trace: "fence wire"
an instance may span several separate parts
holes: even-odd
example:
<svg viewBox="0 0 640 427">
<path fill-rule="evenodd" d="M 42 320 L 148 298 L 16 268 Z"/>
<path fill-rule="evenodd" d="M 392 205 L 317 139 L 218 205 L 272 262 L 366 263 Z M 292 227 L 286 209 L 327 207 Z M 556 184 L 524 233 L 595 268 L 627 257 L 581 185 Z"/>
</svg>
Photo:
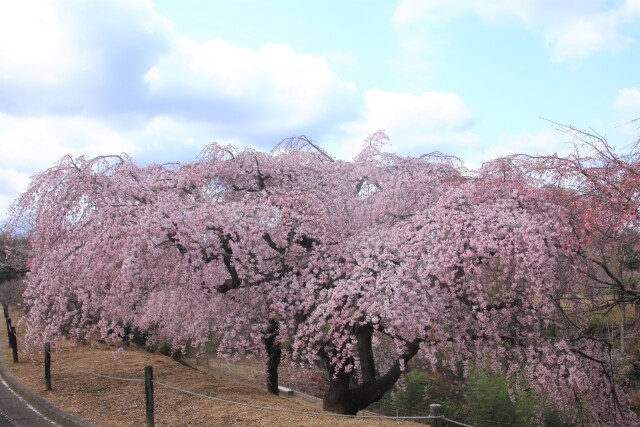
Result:
<svg viewBox="0 0 640 427">
<path fill-rule="evenodd" d="M 187 390 L 156 380 L 151 380 L 155 384 L 174 391 L 194 396 L 205 400 L 222 402 L 227 404 L 274 412 L 285 413 L 309 416 L 347 418 L 354 418 L 352 415 L 337 414 L 328 412 L 316 412 L 296 410 L 263 405 L 259 405 L 211 396 Z M 475 427 L 470 425 L 451 420 L 445 417 L 436 417 L 428 415 L 414 416 L 396 416 L 374 415 L 363 415 L 356 415 L 355 418 L 368 419 L 418 421 L 423 421 L 435 419 L 439 419 L 463 427 Z M 128 378 L 110 375 L 96 373 L 96 372 L 75 369 L 76 371 L 98 377 L 121 381 L 145 383 L 145 380 L 141 378 Z"/>
<path fill-rule="evenodd" d="M 368 408 L 357 415 L 347 415 L 328 412 L 316 412 L 282 408 L 273 406 L 260 405 L 216 397 L 183 389 L 179 387 L 156 380 L 152 380 L 153 384 L 178 392 L 211 401 L 216 401 L 232 405 L 273 412 L 294 414 L 307 416 L 318 417 L 351 418 L 374 419 L 392 421 L 396 420 L 413 421 L 427 421 L 435 419 L 440 419 L 446 422 L 463 427 L 474 427 L 467 424 L 461 423 L 447 418 L 443 416 L 419 415 L 407 416 L 408 415 L 398 416 L 400 415 L 393 416 L 376 414 Z M 71 368 L 71 370 L 81 373 L 97 377 L 119 381 L 145 383 L 145 380 L 141 378 L 128 378 L 119 376 L 103 374 L 83 369 Z M 295 393 L 304 395 L 310 398 L 321 400 L 321 399 L 308 394 L 302 393 L 296 390 Z M 404 411 L 417 413 L 412 411 L 407 408 L 403 408 Z M 366 413 L 373 413 L 376 415 L 369 415 Z M 246 373 L 250 369 L 245 369 Z M 209 371 L 209 365 L 206 370 Z M 257 370 L 253 370 L 254 374 Z"/>
<path fill-rule="evenodd" d="M 207 352 L 198 352 L 194 349 L 190 349 L 180 360 L 185 363 L 198 368 L 206 368 L 207 372 L 216 372 L 259 385 L 263 385 L 266 379 L 263 369 L 251 360 L 246 360 L 241 364 L 233 363 L 211 355 Z M 322 401 L 322 397 L 326 391 L 326 388 L 296 379 L 294 372 L 299 371 L 296 367 L 281 365 L 279 369 L 280 384 L 293 390 L 296 395 L 308 401 L 318 403 Z M 411 407 L 402 406 L 392 401 L 385 402 L 374 402 L 360 413 L 382 415 L 390 419 L 394 419 L 402 417 L 414 417 L 417 422 L 422 417 L 426 417 L 425 412 Z M 312 368 L 306 368 L 307 373 L 314 371 L 318 380 L 326 381 L 326 374 Z M 313 373 L 305 377 L 313 377 Z"/>
</svg>

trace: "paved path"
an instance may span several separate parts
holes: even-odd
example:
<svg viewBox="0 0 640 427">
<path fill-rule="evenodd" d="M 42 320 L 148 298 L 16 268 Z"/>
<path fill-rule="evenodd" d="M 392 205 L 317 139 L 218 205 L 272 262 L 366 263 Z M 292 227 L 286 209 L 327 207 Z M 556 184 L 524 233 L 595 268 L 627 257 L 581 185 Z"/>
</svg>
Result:
<svg viewBox="0 0 640 427">
<path fill-rule="evenodd" d="M 10 426 L 23 427 L 53 427 L 59 425 L 54 423 L 36 411 L 23 399 L 17 395 L 9 388 L 4 380 L 0 378 L 0 427 Z"/>
<path fill-rule="evenodd" d="M 0 427 L 94 427 L 92 424 L 66 413 L 48 402 L 36 393 L 21 385 L 6 367 L 3 355 L 3 345 L 7 345 L 6 329 L 0 326 Z"/>
</svg>

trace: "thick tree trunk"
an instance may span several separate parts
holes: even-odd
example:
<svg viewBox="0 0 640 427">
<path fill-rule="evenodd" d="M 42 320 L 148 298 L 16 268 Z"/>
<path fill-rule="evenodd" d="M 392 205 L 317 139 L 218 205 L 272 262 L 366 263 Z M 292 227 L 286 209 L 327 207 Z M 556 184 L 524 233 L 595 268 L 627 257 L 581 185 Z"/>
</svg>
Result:
<svg viewBox="0 0 640 427">
<path fill-rule="evenodd" d="M 375 367 L 371 342 L 373 329 L 369 330 L 365 327 L 356 330 L 357 344 L 363 379 L 362 384 L 355 385 L 351 384 L 352 372 L 346 373 L 341 367 L 337 369 L 325 358 L 330 378 L 329 389 L 326 393 L 323 400 L 323 408 L 328 411 L 345 415 L 356 415 L 358 411 L 365 409 L 371 404 L 380 400 L 388 390 L 390 390 L 397 381 L 402 373 L 400 360 L 396 361 L 385 374 L 376 379 Z M 400 358 L 405 365 L 419 350 L 418 342 L 407 343 L 407 350 Z"/>
<path fill-rule="evenodd" d="M 272 394 L 279 395 L 279 391 L 278 368 L 281 361 L 281 350 L 280 346 L 276 341 L 278 334 L 278 323 L 272 320 L 266 332 L 263 340 L 264 342 L 267 355 L 267 391 Z"/>
<path fill-rule="evenodd" d="M 372 345 L 372 339 L 374 330 L 372 325 L 368 324 L 357 327 L 356 331 L 358 354 L 360 362 L 363 383 L 375 381 L 376 377 L 376 373 L 374 357 Z"/>
<path fill-rule="evenodd" d="M 278 345 L 277 348 L 273 354 L 269 356 L 267 364 L 267 391 L 272 394 L 279 395 L 279 386 L 278 371 L 278 367 L 280 363 L 281 351 Z"/>
<path fill-rule="evenodd" d="M 329 390 L 326 393 L 323 400 L 323 409 L 335 413 L 347 415 L 356 415 L 358 410 L 353 399 L 350 388 L 351 377 L 352 373 L 346 373 L 340 369 L 337 373 L 335 378 L 331 377 Z M 332 375 L 330 369 L 330 375 Z"/>
</svg>

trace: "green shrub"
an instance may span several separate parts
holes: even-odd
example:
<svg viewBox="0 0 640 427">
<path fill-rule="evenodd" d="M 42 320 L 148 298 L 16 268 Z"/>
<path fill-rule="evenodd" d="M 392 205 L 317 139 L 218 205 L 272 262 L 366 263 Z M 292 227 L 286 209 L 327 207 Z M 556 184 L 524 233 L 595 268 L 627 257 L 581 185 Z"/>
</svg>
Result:
<svg viewBox="0 0 640 427">
<path fill-rule="evenodd" d="M 636 388 L 640 388 L 640 349 L 635 352 L 635 357 L 631 360 L 629 370 L 627 374 L 627 377 L 631 384 Z"/>
<path fill-rule="evenodd" d="M 166 356 L 170 356 L 171 354 L 171 344 L 168 342 L 164 342 L 159 345 L 158 344 L 157 351 L 160 353 Z"/>
<path fill-rule="evenodd" d="M 530 393 L 525 390 L 513 390 L 515 401 L 512 401 L 509 392 L 509 388 L 505 380 L 504 376 L 479 372 L 469 378 L 464 398 L 468 412 L 468 419 L 472 424 L 485 425 L 491 425 L 496 427 L 509 426 L 513 424 L 529 425 L 534 414 L 533 412 L 534 400 Z"/>
<path fill-rule="evenodd" d="M 176 349 L 172 348 L 171 344 L 168 342 L 163 342 L 157 347 L 157 351 L 162 354 L 166 356 L 172 357 L 175 360 L 179 360 L 182 356 L 182 352 L 180 348 Z"/>
<path fill-rule="evenodd" d="M 429 411 L 429 404 L 439 403 L 446 417 L 457 421 L 480 426 L 509 427 L 515 425 L 524 427 L 536 425 L 536 407 L 542 406 L 543 427 L 568 427 L 572 425 L 565 416 L 556 410 L 553 406 L 543 402 L 530 391 L 523 387 L 518 390 L 512 386 L 513 401 L 509 393 L 509 385 L 503 375 L 494 373 L 474 372 L 467 379 L 459 381 L 454 376 L 440 375 L 429 375 L 413 369 L 405 376 L 405 387 L 397 390 L 393 395 L 386 396 L 380 403 L 378 410 L 385 415 L 394 416 L 428 415 Z"/>
<path fill-rule="evenodd" d="M 517 425 L 526 426 L 535 426 L 540 425 L 536 421 L 536 407 L 541 406 L 543 427 L 568 427 L 572 425 L 566 416 L 525 387 L 516 388 L 514 384 L 509 384 L 503 374 L 476 372 L 467 380 L 464 397 L 467 413 L 465 420 L 471 424 L 496 426 L 496 427 Z M 510 387 L 513 395 L 509 395 Z"/>
<path fill-rule="evenodd" d="M 608 339 L 610 334 L 610 326 L 608 320 L 602 316 L 596 315 L 589 319 L 589 322 L 587 328 L 587 334 L 601 339 Z"/>
</svg>

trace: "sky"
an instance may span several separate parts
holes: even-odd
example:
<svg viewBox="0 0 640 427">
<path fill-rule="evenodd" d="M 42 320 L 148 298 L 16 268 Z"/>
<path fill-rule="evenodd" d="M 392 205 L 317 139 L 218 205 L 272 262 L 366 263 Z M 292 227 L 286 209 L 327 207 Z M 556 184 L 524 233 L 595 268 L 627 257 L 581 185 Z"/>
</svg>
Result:
<svg viewBox="0 0 640 427">
<path fill-rule="evenodd" d="M 140 164 L 194 160 L 208 142 L 268 150 L 287 137 L 305 134 L 335 157 L 348 160 L 358 153 L 366 136 L 383 128 L 391 139 L 389 150 L 410 156 L 437 151 L 460 157 L 470 169 L 479 167 L 483 161 L 514 153 L 540 154 L 567 153 L 572 143 L 552 122 L 600 132 L 621 152 L 638 138 L 640 110 L 640 0 L 222 0 L 0 0 L 0 217 L 4 217 L 8 206 L 28 185 L 31 176 L 54 165 L 65 154 L 93 156 L 126 152 Z"/>
</svg>

